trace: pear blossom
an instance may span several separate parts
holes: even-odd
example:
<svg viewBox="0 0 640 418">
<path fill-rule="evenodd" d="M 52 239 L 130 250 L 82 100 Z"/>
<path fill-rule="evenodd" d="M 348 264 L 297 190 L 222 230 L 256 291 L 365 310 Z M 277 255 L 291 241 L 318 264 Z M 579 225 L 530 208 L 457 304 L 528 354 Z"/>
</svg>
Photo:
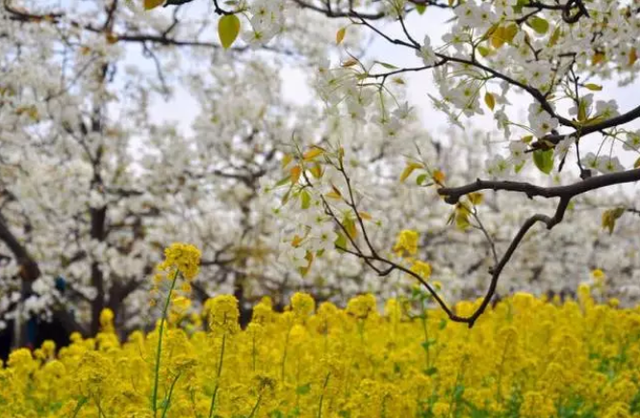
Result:
<svg viewBox="0 0 640 418">
<path fill-rule="evenodd" d="M 422 45 L 418 51 L 416 51 L 416 56 L 422 59 L 425 66 L 433 66 L 437 61 L 437 57 L 434 50 L 431 46 L 431 41 L 429 36 L 426 34 Z"/>
</svg>

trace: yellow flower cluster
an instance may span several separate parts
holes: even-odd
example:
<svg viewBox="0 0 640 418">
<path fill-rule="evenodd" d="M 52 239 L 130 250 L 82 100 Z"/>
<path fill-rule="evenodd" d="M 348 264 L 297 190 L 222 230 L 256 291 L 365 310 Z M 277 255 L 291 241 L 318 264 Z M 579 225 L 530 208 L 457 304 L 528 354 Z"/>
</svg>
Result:
<svg viewBox="0 0 640 418">
<path fill-rule="evenodd" d="M 415 255 L 417 251 L 419 236 L 418 232 L 413 230 L 403 230 L 398 234 L 396 243 L 393 247 L 393 251 L 401 257 L 405 252 L 410 255 Z"/>
<path fill-rule="evenodd" d="M 424 296 L 388 301 L 382 314 L 373 295 L 363 295 L 351 301 L 345 311 L 325 302 L 317 308 L 310 295 L 294 295 L 291 307 L 283 313 L 274 312 L 267 298 L 255 306 L 253 321 L 242 332 L 233 324 L 237 319 L 237 303 L 232 296 L 219 296 L 206 303 L 202 323 L 209 328 L 189 332 L 175 324 L 165 328 L 160 362 L 155 362 L 160 327 L 146 335 L 136 331 L 122 344 L 116 339 L 108 312 L 101 317 L 103 332 L 87 340 L 74 333 L 71 345 L 57 351 L 50 341 L 33 353 L 23 348 L 12 353 L 5 368 L 0 370 L 0 417 L 246 417 L 523 417 L 593 417 L 640 417 L 640 307 L 626 310 L 596 303 L 584 288 L 575 302 L 545 301 L 528 294 L 515 294 L 482 316 L 473 328 L 449 322 L 440 309 L 423 310 Z M 155 365 L 159 364 L 157 406 L 151 407 Z M 459 314 L 472 311 L 476 302 L 464 302 L 454 306 Z"/>
<path fill-rule="evenodd" d="M 182 243 L 173 243 L 171 246 L 165 249 L 165 259 L 162 263 L 158 265 L 158 270 L 165 272 L 171 272 L 178 270 L 186 280 L 191 280 L 196 277 L 199 271 L 199 268 L 201 253 L 199 249 L 193 245 Z"/>
</svg>

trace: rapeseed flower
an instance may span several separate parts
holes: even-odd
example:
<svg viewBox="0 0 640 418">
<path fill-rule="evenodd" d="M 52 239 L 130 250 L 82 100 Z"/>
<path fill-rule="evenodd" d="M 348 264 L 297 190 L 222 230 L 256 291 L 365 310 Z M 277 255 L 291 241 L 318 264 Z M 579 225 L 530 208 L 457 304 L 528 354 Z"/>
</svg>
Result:
<svg viewBox="0 0 640 418">
<path fill-rule="evenodd" d="M 393 251 L 399 256 L 403 256 L 405 252 L 409 255 L 415 255 L 417 251 L 419 235 L 417 231 L 411 230 L 402 230 L 398 235 L 396 243 L 393 247 Z"/>
<path fill-rule="evenodd" d="M 640 307 L 628 308 L 597 303 L 588 293 L 577 301 L 549 301 L 524 293 L 503 299 L 472 328 L 449 322 L 442 311 L 429 305 L 430 299 L 388 300 L 381 314 L 374 295 L 361 295 L 350 300 L 345 310 L 327 301 L 314 310 L 315 304 L 309 295 L 299 294 L 291 299 L 291 310 L 275 312 L 268 298 L 255 305 L 251 322 L 244 331 L 238 327 L 238 303 L 233 296 L 221 295 L 206 301 L 203 316 L 192 311 L 179 322 L 168 322 L 147 334 L 136 330 L 121 344 L 111 331 L 110 312 L 103 313 L 102 331 L 93 339 L 73 333 L 70 346 L 58 349 L 49 341 L 34 352 L 22 348 L 12 352 L 5 368 L 0 368 L 0 417 L 135 417 L 238 416 L 261 418 L 294 416 L 307 417 L 513 417 L 637 417 L 640 412 Z M 477 306 L 475 301 L 456 304 L 456 311 L 467 311 Z M 151 396 L 157 387 L 155 402 Z"/>
<path fill-rule="evenodd" d="M 165 260 L 158 265 L 158 270 L 165 272 L 171 272 L 178 270 L 186 280 L 192 281 L 198 274 L 201 255 L 200 250 L 193 245 L 182 243 L 174 243 L 164 250 Z"/>
</svg>

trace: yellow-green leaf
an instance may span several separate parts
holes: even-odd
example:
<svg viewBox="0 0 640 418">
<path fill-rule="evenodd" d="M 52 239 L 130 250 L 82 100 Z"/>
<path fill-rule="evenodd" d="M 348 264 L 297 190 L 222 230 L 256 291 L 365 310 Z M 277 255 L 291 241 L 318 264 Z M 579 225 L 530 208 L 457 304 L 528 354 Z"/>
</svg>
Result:
<svg viewBox="0 0 640 418">
<path fill-rule="evenodd" d="M 491 44 L 494 48 L 499 49 L 505 42 L 505 28 L 500 26 L 496 28 L 493 32 L 490 37 Z"/>
<path fill-rule="evenodd" d="M 290 154 L 286 154 L 283 156 L 282 163 L 282 167 L 283 169 L 286 168 L 289 163 L 293 160 L 293 156 Z"/>
<path fill-rule="evenodd" d="M 343 221 L 342 224 L 344 227 L 349 237 L 353 239 L 355 239 L 357 235 L 357 228 L 354 219 L 350 218 L 351 217 L 346 216 Z"/>
<path fill-rule="evenodd" d="M 145 10 L 150 10 L 154 8 L 158 7 L 164 4 L 165 0 L 144 0 L 144 4 L 143 5 Z"/>
<path fill-rule="evenodd" d="M 308 162 L 321 155 L 324 153 L 324 150 L 320 148 L 316 147 L 314 147 L 308 151 L 303 155 L 303 159 Z"/>
<path fill-rule="evenodd" d="M 319 179 L 323 176 L 324 172 L 320 164 L 316 162 L 316 163 L 312 165 L 309 169 L 309 170 L 314 177 L 314 178 Z"/>
<path fill-rule="evenodd" d="M 309 272 L 313 262 L 314 257 L 312 253 L 311 252 L 307 250 L 305 257 L 305 258 L 308 262 L 308 263 L 306 267 L 302 267 L 298 269 L 302 277 L 305 277 L 308 273 Z"/>
<path fill-rule="evenodd" d="M 474 193 L 470 193 L 468 196 L 469 201 L 475 206 L 480 205 L 483 201 L 483 194 L 479 192 L 472 192 Z"/>
<path fill-rule="evenodd" d="M 412 173 L 415 169 L 422 168 L 422 164 L 417 163 L 413 162 L 408 162 L 400 177 L 400 182 L 404 182 Z"/>
<path fill-rule="evenodd" d="M 587 119 L 588 115 L 587 114 L 587 102 L 583 99 L 582 98 L 579 102 L 578 107 L 578 112 L 577 117 L 578 121 L 583 122 Z"/>
<path fill-rule="evenodd" d="M 640 168 L 640 157 L 635 161 L 634 166 L 635 169 Z"/>
<path fill-rule="evenodd" d="M 355 58 L 351 58 L 346 61 L 342 62 L 341 65 L 344 69 L 345 68 L 351 67 L 359 63 L 358 62 Z"/>
<path fill-rule="evenodd" d="M 491 51 L 489 49 L 482 46 L 478 46 L 477 49 L 477 50 L 483 58 L 489 55 Z"/>
<path fill-rule="evenodd" d="M 337 234 L 337 238 L 334 242 L 334 244 L 338 249 L 338 251 L 343 251 L 347 249 L 348 243 L 346 238 L 342 233 L 338 232 Z"/>
<path fill-rule="evenodd" d="M 305 190 L 304 189 L 301 193 L 300 197 L 301 201 L 301 207 L 304 211 L 304 209 L 308 209 L 310 206 L 311 201 L 311 197 L 309 193 Z"/>
<path fill-rule="evenodd" d="M 220 41 L 224 49 L 228 49 L 233 44 L 237 37 L 240 31 L 240 19 L 234 14 L 230 15 L 226 15 L 220 18 L 218 25 L 218 33 Z"/>
<path fill-rule="evenodd" d="M 516 24 L 514 23 L 504 28 L 503 33 L 504 40 L 508 43 L 511 43 L 517 34 L 520 27 Z"/>
<path fill-rule="evenodd" d="M 457 228 L 463 230 L 470 226 L 469 216 L 469 212 L 466 210 L 460 210 L 456 209 L 455 214 L 455 219 Z"/>
<path fill-rule="evenodd" d="M 628 65 L 632 67 L 637 60 L 638 58 L 638 56 L 636 48 L 632 47 L 629 52 L 628 57 Z"/>
<path fill-rule="evenodd" d="M 339 29 L 336 34 L 336 44 L 341 44 L 346 34 L 346 27 L 342 27 L 344 28 Z"/>
<path fill-rule="evenodd" d="M 394 65 L 384 62 L 379 61 L 375 61 L 375 63 L 382 65 L 385 68 L 392 70 L 398 69 L 398 67 Z"/>
<path fill-rule="evenodd" d="M 548 46 L 552 46 L 556 45 L 561 35 L 561 29 L 558 25 L 552 34 L 548 43 Z"/>
<path fill-rule="evenodd" d="M 492 93 L 488 92 L 486 92 L 484 99 L 486 104 L 489 108 L 489 109 L 493 111 L 495 106 L 495 98 Z"/>
<path fill-rule="evenodd" d="M 534 16 L 527 22 L 534 30 L 536 32 L 539 34 L 546 34 L 549 29 L 549 22 L 543 18 L 542 18 L 538 16 Z"/>
<path fill-rule="evenodd" d="M 607 210 L 602 214 L 602 226 L 604 229 L 608 229 L 610 234 L 613 232 L 617 219 L 621 217 L 625 213 L 625 208 L 621 207 L 613 209 Z"/>
<path fill-rule="evenodd" d="M 605 61 L 605 59 L 606 55 L 602 52 L 597 52 L 593 55 L 592 60 L 592 64 L 595 65 L 596 65 Z"/>
<path fill-rule="evenodd" d="M 546 174 L 550 174 L 553 168 L 554 163 L 553 158 L 553 148 L 548 150 L 537 150 L 533 152 L 533 159 L 536 166 L 541 171 Z"/>
<path fill-rule="evenodd" d="M 600 91 L 602 90 L 602 86 L 593 83 L 589 83 L 585 85 L 586 88 L 592 91 Z"/>
</svg>

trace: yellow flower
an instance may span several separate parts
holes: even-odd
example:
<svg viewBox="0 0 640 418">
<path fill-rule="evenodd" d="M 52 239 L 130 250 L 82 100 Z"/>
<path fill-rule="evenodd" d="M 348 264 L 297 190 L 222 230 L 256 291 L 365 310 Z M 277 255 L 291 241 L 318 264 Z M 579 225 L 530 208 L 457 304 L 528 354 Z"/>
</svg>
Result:
<svg viewBox="0 0 640 418">
<path fill-rule="evenodd" d="M 106 308 L 101 311 L 99 319 L 101 327 L 102 332 L 114 332 L 113 319 L 114 321 L 114 314 L 112 310 L 108 308 Z"/>
<path fill-rule="evenodd" d="M 354 316 L 359 319 L 363 319 L 367 318 L 370 314 L 376 310 L 376 305 L 377 305 L 375 297 L 371 294 L 366 294 L 357 296 L 349 300 L 347 307 L 347 313 Z"/>
<path fill-rule="evenodd" d="M 296 292 L 291 299 L 291 306 L 294 313 L 297 317 L 303 318 L 307 317 L 313 313 L 315 309 L 315 301 L 309 294 L 300 292 Z"/>
<path fill-rule="evenodd" d="M 410 270 L 418 275 L 424 279 L 428 279 L 431 275 L 432 271 L 431 265 L 428 263 L 418 260 L 413 263 L 413 264 L 410 269 Z"/>
<path fill-rule="evenodd" d="M 182 274 L 185 279 L 192 280 L 196 277 L 199 271 L 199 268 L 201 253 L 196 247 L 190 244 L 180 243 L 173 243 L 171 246 L 165 249 L 165 260 L 157 266 L 160 271 L 170 272 L 176 269 Z"/>
<path fill-rule="evenodd" d="M 599 268 L 592 271 L 591 274 L 592 277 L 595 285 L 598 289 L 602 290 L 606 277 L 605 273 L 600 269 Z"/>
<path fill-rule="evenodd" d="M 404 255 L 404 251 L 410 255 L 414 255 L 417 253 L 417 249 L 419 236 L 418 232 L 413 230 L 402 230 L 398 235 L 397 240 L 392 250 L 400 256 Z"/>
<path fill-rule="evenodd" d="M 556 410 L 552 399 L 540 392 L 531 391 L 524 394 L 524 398 L 520 410 L 520 416 L 524 418 L 547 418 L 556 414 Z"/>
<path fill-rule="evenodd" d="M 263 324 L 271 322 L 274 313 L 272 309 L 272 303 L 271 299 L 267 297 L 262 299 L 258 304 L 254 306 L 252 314 L 252 322 L 260 324 Z"/>
<path fill-rule="evenodd" d="M 238 321 L 239 317 L 238 302 L 234 295 L 220 295 L 205 301 L 205 308 L 209 315 L 209 326 L 215 331 L 233 334 L 239 330 L 239 326 Z"/>
<path fill-rule="evenodd" d="M 191 307 L 191 301 L 189 298 L 182 296 L 177 296 L 172 299 L 172 307 L 175 313 L 182 315 Z"/>
</svg>

